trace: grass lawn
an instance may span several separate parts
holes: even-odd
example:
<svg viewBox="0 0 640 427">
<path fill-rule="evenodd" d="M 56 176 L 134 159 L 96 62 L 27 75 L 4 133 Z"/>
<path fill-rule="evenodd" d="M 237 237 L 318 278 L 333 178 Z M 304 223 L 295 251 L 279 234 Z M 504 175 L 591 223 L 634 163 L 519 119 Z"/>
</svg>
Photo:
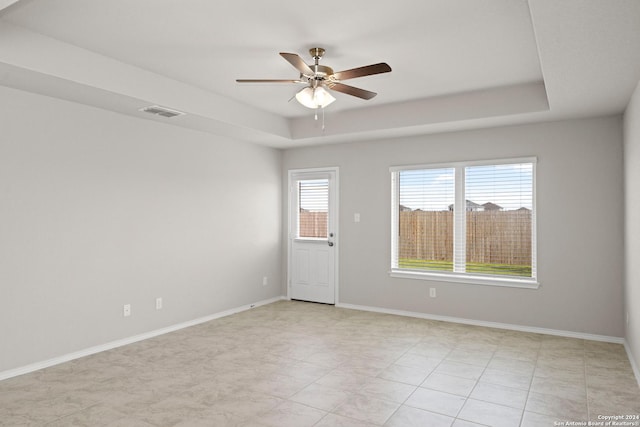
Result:
<svg viewBox="0 0 640 427">
<path fill-rule="evenodd" d="M 466 263 L 466 273 L 474 273 L 500 275 L 508 275 L 524 277 L 531 277 L 531 265 L 488 264 L 478 263 Z M 399 259 L 399 268 L 435 271 L 453 271 L 453 263 L 449 261 L 430 260 L 408 259 Z"/>
</svg>

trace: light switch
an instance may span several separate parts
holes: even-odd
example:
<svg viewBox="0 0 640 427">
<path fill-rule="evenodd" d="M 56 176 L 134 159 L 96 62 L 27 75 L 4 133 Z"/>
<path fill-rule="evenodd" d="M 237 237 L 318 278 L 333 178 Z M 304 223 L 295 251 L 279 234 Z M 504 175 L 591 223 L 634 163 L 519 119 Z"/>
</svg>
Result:
<svg viewBox="0 0 640 427">
<path fill-rule="evenodd" d="M 360 213 L 354 213 L 354 222 L 356 223 L 360 222 Z"/>
</svg>

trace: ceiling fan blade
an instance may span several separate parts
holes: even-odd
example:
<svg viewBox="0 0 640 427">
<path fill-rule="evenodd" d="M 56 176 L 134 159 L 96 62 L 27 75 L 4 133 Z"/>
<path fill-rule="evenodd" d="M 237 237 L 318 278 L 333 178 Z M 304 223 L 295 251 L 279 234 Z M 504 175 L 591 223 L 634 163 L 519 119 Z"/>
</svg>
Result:
<svg viewBox="0 0 640 427">
<path fill-rule="evenodd" d="M 336 82 L 330 82 L 326 85 L 331 89 L 343 93 L 361 98 L 367 100 L 371 99 L 377 95 L 377 93 L 369 91 L 352 86 Z"/>
<path fill-rule="evenodd" d="M 305 75 L 314 75 L 314 71 L 310 68 L 300 56 L 294 53 L 285 53 L 281 52 L 280 55 L 292 65 L 301 73 Z"/>
<path fill-rule="evenodd" d="M 360 77 L 377 74 L 384 73 L 392 71 L 391 67 L 385 63 L 379 63 L 371 65 L 355 68 L 334 73 L 331 77 L 337 80 L 345 80 Z"/>
<path fill-rule="evenodd" d="M 306 82 L 301 80 L 279 79 L 236 79 L 236 82 L 241 83 L 308 83 Z"/>
</svg>

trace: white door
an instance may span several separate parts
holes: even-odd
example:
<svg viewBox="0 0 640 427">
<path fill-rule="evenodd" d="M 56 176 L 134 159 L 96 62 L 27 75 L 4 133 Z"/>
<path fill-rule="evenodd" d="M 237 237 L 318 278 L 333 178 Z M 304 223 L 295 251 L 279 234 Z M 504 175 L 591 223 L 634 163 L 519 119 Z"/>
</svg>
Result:
<svg viewBox="0 0 640 427">
<path fill-rule="evenodd" d="M 336 304 L 337 270 L 337 203 L 337 190 L 338 168 L 333 168 L 289 171 L 289 249 L 288 272 L 289 283 L 288 298 L 330 304 Z"/>
</svg>

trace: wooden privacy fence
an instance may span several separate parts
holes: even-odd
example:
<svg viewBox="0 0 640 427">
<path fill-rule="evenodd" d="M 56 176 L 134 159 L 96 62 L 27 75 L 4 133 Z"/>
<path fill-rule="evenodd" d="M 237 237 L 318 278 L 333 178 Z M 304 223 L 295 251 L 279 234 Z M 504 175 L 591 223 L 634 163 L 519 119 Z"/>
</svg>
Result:
<svg viewBox="0 0 640 427">
<path fill-rule="evenodd" d="M 453 211 L 401 211 L 399 223 L 399 238 L 398 243 L 399 251 L 398 258 L 404 259 L 453 261 Z"/>
<path fill-rule="evenodd" d="M 301 211 L 299 214 L 299 237 L 318 238 L 327 238 L 327 231 L 328 223 L 327 225 L 328 212 Z"/>
<path fill-rule="evenodd" d="M 531 265 L 531 211 L 523 209 L 512 211 L 477 211 L 467 212 L 467 262 L 487 264 Z M 409 259 L 443 261 L 453 261 L 453 211 L 401 211 L 399 217 L 399 259 Z M 299 215 L 299 237 L 327 238 L 327 212 L 318 212 L 302 211 Z"/>
<path fill-rule="evenodd" d="M 467 212 L 467 238 L 466 257 L 467 262 L 489 264 L 531 265 L 531 211 L 524 209 L 512 211 L 477 211 Z M 453 260 L 453 211 L 404 211 L 400 213 L 399 232 L 399 259 L 435 260 L 448 261 Z"/>
</svg>

